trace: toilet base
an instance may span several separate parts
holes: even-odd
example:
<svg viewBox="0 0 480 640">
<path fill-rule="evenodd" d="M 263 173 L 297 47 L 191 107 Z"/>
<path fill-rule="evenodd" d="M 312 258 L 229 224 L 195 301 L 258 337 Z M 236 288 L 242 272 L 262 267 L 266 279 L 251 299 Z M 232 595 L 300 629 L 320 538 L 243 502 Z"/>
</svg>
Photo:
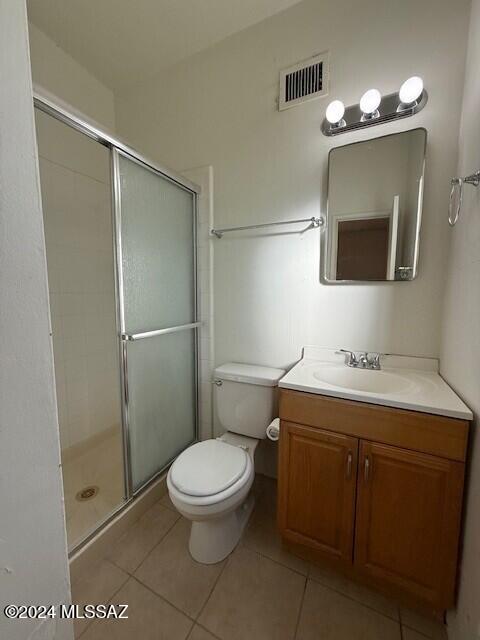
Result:
<svg viewBox="0 0 480 640">
<path fill-rule="evenodd" d="M 193 559 L 200 563 L 207 564 L 213 564 L 221 561 L 231 553 L 238 543 L 254 507 L 254 496 L 250 494 L 244 502 L 233 511 L 219 518 L 196 521 L 192 522 L 189 545 L 189 550 Z"/>
</svg>

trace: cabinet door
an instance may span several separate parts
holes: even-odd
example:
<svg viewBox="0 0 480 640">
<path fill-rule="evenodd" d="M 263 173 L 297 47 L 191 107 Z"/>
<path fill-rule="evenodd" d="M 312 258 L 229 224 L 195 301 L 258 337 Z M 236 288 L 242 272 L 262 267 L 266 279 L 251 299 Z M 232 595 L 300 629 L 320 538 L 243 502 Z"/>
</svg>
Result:
<svg viewBox="0 0 480 640">
<path fill-rule="evenodd" d="M 292 542 L 305 545 L 331 557 L 347 559 L 352 559 L 358 439 L 301 425 L 282 421 L 280 435 L 278 524 L 283 537 Z"/>
<path fill-rule="evenodd" d="M 437 457 L 388 446 L 361 441 L 360 446 L 354 563 L 361 571 L 372 577 L 409 593 L 440 608 L 446 608 L 453 604 L 464 470 L 463 464 Z"/>
</svg>

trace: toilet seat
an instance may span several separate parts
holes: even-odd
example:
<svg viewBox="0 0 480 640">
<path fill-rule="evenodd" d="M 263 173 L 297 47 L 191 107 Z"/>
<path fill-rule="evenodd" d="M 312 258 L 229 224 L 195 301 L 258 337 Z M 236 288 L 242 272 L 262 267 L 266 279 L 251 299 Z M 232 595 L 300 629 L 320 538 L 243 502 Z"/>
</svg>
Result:
<svg viewBox="0 0 480 640">
<path fill-rule="evenodd" d="M 180 454 L 173 464 L 171 470 L 171 481 L 175 488 L 184 494 L 200 497 L 212 496 L 226 490 L 242 477 L 246 469 L 248 454 L 244 449 L 220 440 L 210 439 L 193 445 Z"/>
<path fill-rule="evenodd" d="M 245 449 L 219 440 L 212 439 L 192 445 L 179 456 L 172 465 L 167 475 L 167 486 L 172 498 L 187 506 L 198 507 L 220 504 L 239 493 L 247 484 L 253 480 L 253 463 L 251 457 Z M 212 460 L 217 460 L 220 468 L 214 469 L 212 465 Z M 220 455 L 225 455 L 225 462 L 220 464 Z"/>
</svg>

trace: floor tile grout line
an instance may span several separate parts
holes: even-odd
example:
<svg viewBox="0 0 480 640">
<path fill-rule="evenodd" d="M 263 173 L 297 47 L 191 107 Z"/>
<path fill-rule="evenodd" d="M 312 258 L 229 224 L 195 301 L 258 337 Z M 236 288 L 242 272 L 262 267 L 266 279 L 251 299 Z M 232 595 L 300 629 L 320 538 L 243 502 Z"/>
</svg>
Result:
<svg viewBox="0 0 480 640">
<path fill-rule="evenodd" d="M 135 573 L 139 568 L 147 559 L 155 549 L 165 538 L 179 521 L 181 517 L 179 514 L 178 517 L 163 534 L 162 536 L 147 553 L 133 571 L 128 570 L 116 563 L 114 560 L 107 556 L 104 558 L 116 567 L 124 571 L 133 577 Z M 124 535 L 130 530 L 129 528 Z"/>
<path fill-rule="evenodd" d="M 165 597 L 154 590 L 148 585 L 143 582 L 137 577 L 133 575 L 131 579 L 135 580 L 139 585 L 145 588 L 157 597 L 172 607 L 177 611 L 187 618 L 195 625 L 196 621 L 191 615 L 180 609 L 180 608 Z"/>
<path fill-rule="evenodd" d="M 402 630 L 404 628 L 414 632 L 427 640 L 435 640 L 434 636 L 428 635 L 423 632 L 412 626 L 404 623 L 401 623 Z"/>
<path fill-rule="evenodd" d="M 224 565 L 221 569 L 212 587 L 209 592 L 207 597 L 195 619 L 196 622 L 199 619 L 212 595 L 214 590 L 230 561 L 232 555 L 237 547 L 229 554 L 225 560 Z"/>
<path fill-rule="evenodd" d="M 245 543 L 242 543 L 242 546 L 250 551 L 251 551 L 264 558 L 265 558 L 286 569 L 288 569 L 303 577 L 304 578 L 308 578 L 308 573 L 303 573 L 297 569 L 295 569 L 285 564 L 280 561 L 273 558 L 261 552 L 256 549 Z"/>
<path fill-rule="evenodd" d="M 201 614 L 213 591 L 217 583 L 227 564 L 226 562 L 225 565 L 222 569 L 211 590 L 205 602 L 196 618 L 192 617 L 191 615 L 180 609 L 180 608 L 165 597 L 157 592 L 148 585 L 141 581 L 138 577 L 134 575 L 129 577 L 134 580 L 149 591 L 154 595 L 158 597 L 166 603 L 171 606 L 177 611 L 187 618 L 193 623 L 192 627 L 189 632 L 187 639 L 191 633 L 196 624 L 219 640 L 221 640 L 205 626 L 197 622 L 198 618 Z"/>
<path fill-rule="evenodd" d="M 195 627 L 195 623 L 194 621 L 188 632 L 186 638 L 185 636 L 185 640 L 189 640 L 190 639 L 192 634 Z"/>
<path fill-rule="evenodd" d="M 399 625 L 400 629 L 400 640 L 404 640 L 403 628 L 402 626 L 401 619 L 400 606 L 397 605 L 397 609 Z"/>
<path fill-rule="evenodd" d="M 178 509 L 177 508 L 176 510 L 174 505 L 170 503 L 167 503 L 167 501 L 163 502 L 163 500 L 167 495 L 168 497 L 168 492 L 165 492 L 162 497 L 158 499 L 158 503 L 159 501 L 163 508 L 164 507 L 170 511 L 173 511 L 174 513 L 178 513 Z"/>
<path fill-rule="evenodd" d="M 133 573 L 130 572 L 117 565 L 112 560 L 107 559 L 111 564 L 125 572 L 131 578 L 132 578 L 142 586 L 148 589 L 152 593 L 163 600 L 181 613 L 186 616 L 195 624 L 198 618 L 201 614 L 209 599 L 216 585 L 227 565 L 231 554 L 227 558 L 227 560 L 218 575 L 205 601 L 196 617 L 194 617 L 182 610 L 176 605 L 165 597 L 157 592 L 144 582 L 136 575 L 135 575 L 139 568 L 163 541 L 181 519 L 180 513 L 179 516 L 171 526 L 164 534 L 162 537 L 142 560 Z M 178 514 L 178 510 L 174 512 Z"/>
<path fill-rule="evenodd" d="M 196 626 L 200 627 L 203 630 L 212 636 L 216 640 L 222 640 L 222 638 L 211 631 L 208 628 L 201 624 L 197 622 L 195 622 L 193 629 L 192 627 L 192 632 L 195 627 Z"/>
<path fill-rule="evenodd" d="M 112 600 L 129 580 L 133 580 L 159 598 L 167 604 L 171 606 L 182 615 L 186 617 L 192 622 L 192 626 L 187 636 L 187 639 L 196 623 L 196 620 L 191 616 L 180 609 L 166 598 L 155 591 L 148 585 L 141 581 L 138 577 L 113 563 L 110 559 L 104 558 L 103 560 L 123 571 L 127 576 L 120 586 L 106 602 L 110 604 Z M 180 518 L 180 515 L 179 517 L 168 530 L 162 538 L 155 546 L 156 547 L 173 528 Z M 94 621 L 92 621 L 81 633 L 78 637 L 79 638 L 84 634 Z M 140 564 L 144 562 L 153 550 L 152 549 Z"/>
<path fill-rule="evenodd" d="M 403 608 L 399 607 L 399 615 L 400 623 L 402 630 L 402 637 L 403 635 L 403 627 L 410 630 L 414 631 L 423 637 L 429 640 L 434 640 L 433 636 L 428 635 L 403 621 L 402 614 L 402 609 Z M 436 622 L 443 627 L 446 633 L 446 624 L 436 620 L 432 620 L 432 622 Z"/>
<path fill-rule="evenodd" d="M 111 597 L 106 600 L 106 604 L 110 604 L 114 598 L 127 583 L 132 577 L 128 572 L 123 571 L 127 576 L 125 580 L 121 584 L 114 592 Z M 78 640 L 95 622 L 95 618 L 89 622 L 81 633 L 78 637 Z M 113 563 L 106 559 L 103 560 L 108 562 L 117 568 Z M 75 634 L 75 640 L 77 640 L 77 636 Z"/>
<path fill-rule="evenodd" d="M 308 576 L 304 576 L 305 581 L 303 589 L 302 596 L 299 609 L 297 616 L 294 633 L 293 636 L 293 640 L 296 640 L 300 623 L 301 616 L 303 609 L 305 597 L 308 581 Z"/>
<path fill-rule="evenodd" d="M 350 595 L 348 595 L 343 592 L 328 585 L 316 579 L 309 576 L 308 575 L 307 579 L 342 596 L 380 615 L 401 625 L 400 614 L 398 618 L 393 618 L 386 614 L 371 606 L 366 604 Z"/>
</svg>

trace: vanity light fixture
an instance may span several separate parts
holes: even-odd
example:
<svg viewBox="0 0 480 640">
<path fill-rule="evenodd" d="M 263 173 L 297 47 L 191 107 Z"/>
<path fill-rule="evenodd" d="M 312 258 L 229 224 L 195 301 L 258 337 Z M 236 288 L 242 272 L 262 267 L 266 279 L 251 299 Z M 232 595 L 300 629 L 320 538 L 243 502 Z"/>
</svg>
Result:
<svg viewBox="0 0 480 640">
<path fill-rule="evenodd" d="M 337 128 L 345 126 L 345 121 L 343 118 L 345 111 L 345 107 L 342 101 L 338 100 L 333 100 L 327 107 L 325 117 L 330 124 L 330 128 Z"/>
<path fill-rule="evenodd" d="M 370 89 L 363 94 L 360 100 L 360 108 L 362 112 L 361 119 L 363 123 L 366 120 L 370 120 L 379 117 L 379 113 L 378 108 L 381 102 L 381 96 L 380 92 L 376 89 Z"/>
<path fill-rule="evenodd" d="M 424 88 L 423 81 L 419 76 L 411 76 L 401 86 L 399 92 L 381 96 L 379 89 L 369 89 L 361 96 L 360 103 L 345 107 L 340 100 L 334 100 L 328 105 L 321 128 L 324 135 L 333 136 L 353 130 L 375 125 L 394 120 L 411 116 L 423 109 L 427 102 L 429 96 Z"/>
<path fill-rule="evenodd" d="M 408 109 L 417 104 L 423 93 L 423 80 L 418 76 L 413 76 L 409 78 L 401 85 L 399 93 L 400 103 L 396 111 L 401 111 Z"/>
</svg>

